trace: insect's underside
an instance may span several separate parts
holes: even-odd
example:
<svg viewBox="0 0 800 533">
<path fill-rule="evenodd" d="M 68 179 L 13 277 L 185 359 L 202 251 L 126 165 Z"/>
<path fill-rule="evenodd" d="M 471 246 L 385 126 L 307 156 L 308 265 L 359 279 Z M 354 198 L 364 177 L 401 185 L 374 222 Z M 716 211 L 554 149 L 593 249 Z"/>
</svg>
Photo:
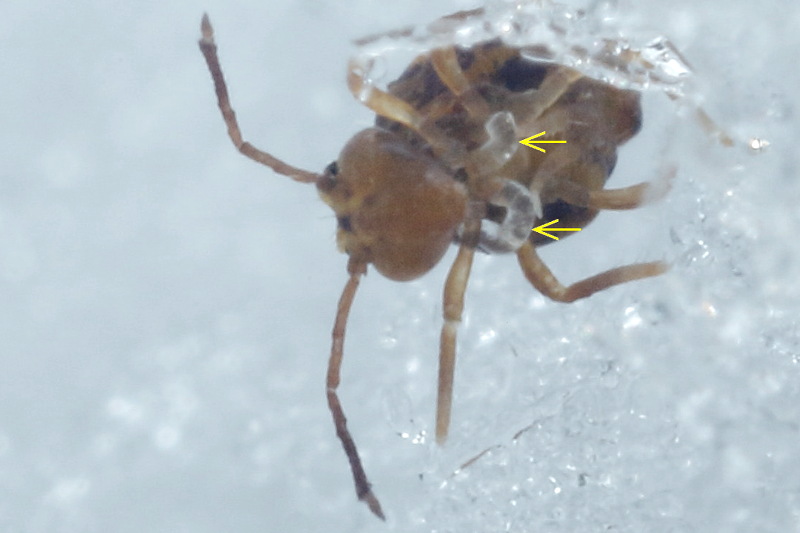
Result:
<svg viewBox="0 0 800 533">
<path fill-rule="evenodd" d="M 358 285 L 369 264 L 391 279 L 404 280 L 422 275 L 436 264 L 452 241 L 459 247 L 444 288 L 435 436 L 440 445 L 445 441 L 450 423 L 457 327 L 461 319 L 467 283 L 475 251 L 516 254 L 523 274 L 538 291 L 557 302 L 572 302 L 618 284 L 661 274 L 668 267 L 662 262 L 637 263 L 614 268 L 567 286 L 561 284 L 535 252 L 548 239 L 530 231 L 534 226 L 555 219 L 570 227 L 584 227 L 602 209 L 633 209 L 666 193 L 665 179 L 655 188 L 646 182 L 618 189 L 603 188 L 616 163 L 616 148 L 638 132 L 642 120 L 638 92 L 589 77 L 583 72 L 557 62 L 560 53 L 542 45 L 509 44 L 498 38 L 477 39 L 465 45 L 438 44 L 421 53 L 396 81 L 383 90 L 371 82 L 369 53 L 350 62 L 347 80 L 352 94 L 377 114 L 376 125 L 354 136 L 337 160 L 320 175 L 293 167 L 243 141 L 222 74 L 208 17 L 203 18 L 200 45 L 214 80 L 218 102 L 234 144 L 246 156 L 300 182 L 316 184 L 321 196 L 337 213 L 339 247 L 349 255 L 348 279 L 338 304 L 326 383 L 328 401 L 337 432 L 349 459 L 358 495 L 380 519 L 385 517 L 362 466 L 337 395 L 347 318 Z M 650 82 L 660 74 L 642 54 L 627 47 L 627 58 L 612 54 L 610 40 L 595 53 L 595 65 L 613 74 L 627 68 L 627 88 Z M 441 43 L 442 36 L 469 25 L 486 29 L 487 12 L 480 9 L 444 17 L 428 28 L 432 43 Z M 519 144 L 519 140 L 539 131 L 548 131 L 548 137 L 568 140 L 544 155 Z M 419 34 L 412 29 L 366 38 L 359 43 L 367 47 L 403 38 L 420 45 Z M 530 30 L 531 20 L 520 18 L 515 21 L 517 36 Z M 583 50 L 564 57 L 586 56 L 590 51 Z"/>
</svg>

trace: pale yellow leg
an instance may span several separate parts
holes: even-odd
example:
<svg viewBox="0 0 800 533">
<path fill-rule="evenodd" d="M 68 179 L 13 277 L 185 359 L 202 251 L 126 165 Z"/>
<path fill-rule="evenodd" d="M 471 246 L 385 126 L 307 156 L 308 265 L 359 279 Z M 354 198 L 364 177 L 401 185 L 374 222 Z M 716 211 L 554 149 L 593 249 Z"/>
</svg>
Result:
<svg viewBox="0 0 800 533">
<path fill-rule="evenodd" d="M 465 223 L 464 236 L 457 255 L 448 275 L 444 289 L 443 304 L 443 311 L 444 323 L 441 331 L 436 420 L 436 440 L 439 445 L 444 444 L 448 434 L 451 416 L 454 374 L 456 353 L 457 330 L 462 317 L 466 289 L 470 273 L 481 222 L 479 217 L 470 217 Z"/>
<path fill-rule="evenodd" d="M 669 184 L 657 184 L 645 182 L 630 186 L 616 189 L 605 189 L 590 192 L 588 201 L 586 206 L 593 209 L 624 210 L 636 208 L 651 202 L 657 201 L 663 198 L 669 190 Z"/>
<path fill-rule="evenodd" d="M 464 148 L 454 141 L 443 131 L 435 125 L 434 121 L 423 115 L 409 103 L 390 93 L 379 88 L 366 78 L 366 70 L 370 65 L 362 66 L 356 61 L 351 61 L 348 70 L 348 87 L 355 98 L 379 115 L 404 125 L 421 135 L 441 158 L 450 163 L 460 162 L 465 152 Z"/>
<path fill-rule="evenodd" d="M 525 276 L 536 289 L 544 295 L 555 301 L 567 303 L 590 296 L 595 293 L 620 284 L 661 274 L 668 270 L 668 266 L 665 262 L 659 261 L 643 263 L 637 263 L 614 268 L 567 286 L 562 285 L 536 253 L 534 245 L 528 240 L 517 252 L 518 259 Z"/>
<path fill-rule="evenodd" d="M 622 210 L 633 209 L 659 200 L 666 196 L 671 187 L 671 183 L 675 175 L 675 169 L 670 169 L 662 178 L 651 182 L 644 182 L 629 186 L 615 189 L 590 190 L 580 184 L 567 180 L 558 181 L 549 185 L 547 190 L 548 194 L 558 198 L 572 205 L 599 210 Z"/>
<path fill-rule="evenodd" d="M 512 95 L 512 101 L 518 115 L 523 116 L 529 121 L 541 116 L 546 111 L 571 87 L 573 83 L 583 77 L 579 71 L 562 66 L 549 74 L 542 82 L 538 88 Z"/>
<path fill-rule="evenodd" d="M 734 140 L 728 133 L 715 123 L 705 110 L 694 102 L 688 104 L 693 107 L 695 118 L 698 122 L 706 134 L 715 139 L 723 146 L 730 147 L 734 145 Z M 669 98 L 674 101 L 679 101 L 684 99 L 680 96 L 668 94 Z"/>
<path fill-rule="evenodd" d="M 490 110 L 486 101 L 477 91 L 474 85 L 470 83 L 459 64 L 455 47 L 448 47 L 434 50 L 430 54 L 432 66 L 443 83 L 459 101 L 473 118 L 480 120 L 488 117 Z"/>
</svg>

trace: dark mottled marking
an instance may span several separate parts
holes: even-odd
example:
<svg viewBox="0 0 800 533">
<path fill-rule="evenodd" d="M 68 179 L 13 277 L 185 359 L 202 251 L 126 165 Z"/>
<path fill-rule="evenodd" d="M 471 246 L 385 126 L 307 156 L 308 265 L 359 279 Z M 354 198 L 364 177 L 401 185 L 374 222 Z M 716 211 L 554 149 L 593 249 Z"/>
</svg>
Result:
<svg viewBox="0 0 800 533">
<path fill-rule="evenodd" d="M 471 67 L 475 60 L 475 54 L 473 50 L 468 48 L 462 48 L 460 47 L 456 49 L 457 58 L 460 68 L 465 71 Z"/>
<path fill-rule="evenodd" d="M 538 88 L 547 75 L 550 68 L 548 64 L 537 62 L 518 57 L 507 60 L 504 65 L 499 69 L 495 78 L 496 83 L 503 85 L 508 89 L 515 92 L 521 92 Z"/>
<path fill-rule="evenodd" d="M 435 98 L 446 91 L 447 89 L 440 79 L 429 61 L 415 63 L 405 70 L 399 78 L 388 85 L 389 92 L 399 97 L 412 105 L 418 109 L 423 107 L 429 103 Z"/>
<path fill-rule="evenodd" d="M 508 211 L 506 207 L 494 205 L 489 203 L 490 204 L 486 204 L 486 214 L 484 217 L 484 219 L 492 221 L 496 223 L 501 224 L 505 219 Z"/>
<path fill-rule="evenodd" d="M 543 220 L 547 222 L 557 219 L 559 219 L 560 222 L 559 227 L 566 220 L 572 219 L 574 217 L 582 217 L 587 210 L 586 208 L 578 207 L 558 199 L 543 206 Z"/>
</svg>

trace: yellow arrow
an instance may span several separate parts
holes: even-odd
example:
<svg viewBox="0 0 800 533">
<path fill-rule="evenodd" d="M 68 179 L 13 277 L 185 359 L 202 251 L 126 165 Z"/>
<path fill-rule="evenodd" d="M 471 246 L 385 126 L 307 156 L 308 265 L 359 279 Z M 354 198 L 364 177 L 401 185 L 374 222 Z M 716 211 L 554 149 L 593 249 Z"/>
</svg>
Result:
<svg viewBox="0 0 800 533">
<path fill-rule="evenodd" d="M 581 228 L 547 228 L 551 225 L 557 223 L 560 219 L 556 219 L 552 221 L 534 228 L 531 230 L 537 232 L 547 237 L 551 238 L 555 240 L 559 240 L 559 238 L 546 232 L 545 229 L 548 231 L 581 231 Z"/>
<path fill-rule="evenodd" d="M 533 141 L 537 138 L 546 134 L 547 132 L 543 131 L 528 138 L 518 141 L 522 144 L 531 148 L 541 151 L 542 153 L 546 153 L 546 150 L 535 145 L 534 143 L 565 143 L 568 141 L 562 140 L 543 140 Z"/>
</svg>

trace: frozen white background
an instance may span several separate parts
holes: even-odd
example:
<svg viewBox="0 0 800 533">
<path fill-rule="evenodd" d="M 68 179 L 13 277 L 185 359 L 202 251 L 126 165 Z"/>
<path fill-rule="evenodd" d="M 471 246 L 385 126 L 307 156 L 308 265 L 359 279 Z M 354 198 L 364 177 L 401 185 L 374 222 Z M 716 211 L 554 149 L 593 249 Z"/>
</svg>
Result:
<svg viewBox="0 0 800 533">
<path fill-rule="evenodd" d="M 583 233 L 541 251 L 559 277 L 568 282 L 626 262 L 666 258 L 675 266 L 662 278 L 622 286 L 571 306 L 547 302 L 525 283 L 512 256 L 477 259 L 457 371 L 454 423 L 449 444 L 438 450 L 431 441 L 441 286 L 448 259 L 423 280 L 397 285 L 371 273 L 362 284 L 351 318 L 340 396 L 388 522 L 380 523 L 354 497 L 349 469 L 328 415 L 323 385 L 333 313 L 345 276 L 345 258 L 334 250 L 335 219 L 311 187 L 293 183 L 237 155 L 226 136 L 196 42 L 203 10 L 212 15 L 224 67 L 246 137 L 293 164 L 317 171 L 333 160 L 348 137 L 373 119 L 345 90 L 344 71 L 350 39 L 475 6 L 462 0 L 384 2 L 270 1 L 208 2 L 6 2 L 0 11 L 0 457 L 0 532 L 329 532 L 333 531 L 486 532 L 800 532 L 800 275 L 797 99 L 800 10 L 791 2 L 620 1 L 630 26 L 668 35 L 693 63 L 707 110 L 741 141 L 737 148 L 721 149 L 657 95 L 647 96 L 643 133 L 622 152 L 613 185 L 653 178 L 666 163 L 679 166 L 674 189 L 666 202 L 634 212 L 604 214 Z M 770 148 L 755 154 L 740 143 L 753 136 L 768 139 Z M 491 451 L 457 474 L 458 466 L 489 447 Z"/>
</svg>

